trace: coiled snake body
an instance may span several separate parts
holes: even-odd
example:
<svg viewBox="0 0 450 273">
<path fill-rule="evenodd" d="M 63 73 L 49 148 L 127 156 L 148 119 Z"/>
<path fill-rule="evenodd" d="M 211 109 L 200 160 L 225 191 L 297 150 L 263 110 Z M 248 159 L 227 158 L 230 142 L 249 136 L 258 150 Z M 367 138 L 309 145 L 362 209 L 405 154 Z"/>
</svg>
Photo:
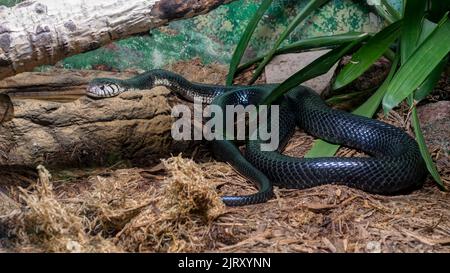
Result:
<svg viewBox="0 0 450 273">
<path fill-rule="evenodd" d="M 358 116 L 342 111 L 330 109 L 315 92 L 305 87 L 300 86 L 288 92 L 283 98 L 276 102 L 279 106 L 279 133 L 280 145 L 276 151 L 269 152 L 260 150 L 261 140 L 248 140 L 244 157 L 236 145 L 231 140 L 213 140 L 212 145 L 215 155 L 229 163 L 239 172 L 255 183 L 258 188 L 258 193 L 242 196 L 227 196 L 221 197 L 226 205 L 235 206 L 265 202 L 273 196 L 272 184 L 280 187 L 302 189 L 325 184 L 340 184 L 379 194 L 393 194 L 420 186 L 426 177 L 427 171 L 416 141 L 400 129 L 380 121 Z M 259 104 L 263 97 L 275 86 L 225 86 L 194 83 L 188 81 L 179 75 L 165 70 L 152 70 L 127 80 L 109 79 L 94 79 L 88 87 L 87 95 L 94 98 L 103 98 L 112 97 L 131 89 L 149 89 L 156 86 L 165 86 L 184 98 L 191 101 L 196 97 L 200 97 L 205 102 L 217 105 L 223 109 L 228 105 L 242 105 Z M 294 131 L 297 125 L 308 133 L 332 143 L 340 144 L 361 150 L 371 155 L 371 157 L 352 157 L 294 158 L 280 153 Z"/>
</svg>

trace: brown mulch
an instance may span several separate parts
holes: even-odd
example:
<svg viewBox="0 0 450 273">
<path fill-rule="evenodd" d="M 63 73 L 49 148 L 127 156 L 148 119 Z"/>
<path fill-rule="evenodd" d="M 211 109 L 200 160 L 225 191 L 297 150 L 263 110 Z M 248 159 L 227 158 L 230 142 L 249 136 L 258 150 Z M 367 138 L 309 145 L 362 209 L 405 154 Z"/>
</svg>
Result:
<svg viewBox="0 0 450 273">
<path fill-rule="evenodd" d="M 224 207 L 220 200 L 220 195 L 237 195 L 254 192 L 254 187 L 227 164 L 215 161 L 206 146 L 199 146 L 198 150 L 189 158 L 177 155 L 145 168 L 124 168 L 119 165 L 108 168 L 84 170 L 57 170 L 49 172 L 42 165 L 38 169 L 39 178 L 34 183 L 18 184 L 8 188 L 6 194 L 0 193 L 0 232 L 8 232 L 11 239 L 0 239 L 0 252 L 178 252 L 450 252 L 450 195 L 440 190 L 429 177 L 423 188 L 405 195 L 387 196 L 374 195 L 343 186 L 329 185 L 304 190 L 276 189 L 276 197 L 264 204 L 234 208 Z M 192 62 L 175 64 L 171 69 L 185 75 L 195 75 L 191 80 L 222 83 L 227 69 L 218 65 L 204 66 L 196 60 Z M 313 138 L 298 130 L 287 146 L 284 153 L 300 157 L 312 146 Z M 445 184 L 450 188 L 450 156 L 436 147 L 429 147 Z M 400 107 L 392 116 L 379 118 L 410 131 L 408 108 Z M 365 156 L 360 152 L 341 147 L 338 156 Z"/>
</svg>

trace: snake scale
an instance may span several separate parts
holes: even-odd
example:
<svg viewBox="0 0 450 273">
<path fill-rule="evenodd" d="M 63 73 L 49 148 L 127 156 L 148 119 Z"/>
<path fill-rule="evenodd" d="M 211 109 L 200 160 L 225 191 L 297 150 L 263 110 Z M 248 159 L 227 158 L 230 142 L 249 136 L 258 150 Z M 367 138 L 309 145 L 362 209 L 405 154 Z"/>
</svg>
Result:
<svg viewBox="0 0 450 273">
<path fill-rule="evenodd" d="M 238 206 L 265 202 L 273 196 L 273 185 L 285 188 L 303 189 L 325 184 L 340 184 L 377 194 L 394 194 L 419 187 L 423 184 L 427 171 L 416 141 L 399 128 L 379 121 L 355 115 L 328 107 L 322 99 L 312 90 L 306 87 L 298 86 L 287 93 L 274 104 L 279 105 L 279 134 L 280 144 L 276 151 L 261 151 L 260 146 L 262 140 L 246 140 L 245 156 L 231 140 L 212 140 L 212 148 L 216 157 L 229 163 L 240 173 L 252 181 L 258 187 L 258 193 L 240 196 L 222 196 L 224 204 L 231 206 Z M 150 89 L 156 86 L 164 86 L 184 98 L 190 101 L 199 96 L 204 102 L 213 104 L 225 109 L 226 105 L 258 105 L 274 85 L 250 86 L 227 86 L 203 84 L 190 82 L 178 74 L 164 70 L 152 70 L 126 80 L 99 78 L 92 81 L 87 88 L 87 96 L 94 98 L 106 98 L 116 96 L 125 91 L 136 89 Z M 371 157 L 343 157 L 297 158 L 281 154 L 284 147 L 297 126 L 314 136 L 330 142 L 347 146 L 366 152 Z"/>
</svg>

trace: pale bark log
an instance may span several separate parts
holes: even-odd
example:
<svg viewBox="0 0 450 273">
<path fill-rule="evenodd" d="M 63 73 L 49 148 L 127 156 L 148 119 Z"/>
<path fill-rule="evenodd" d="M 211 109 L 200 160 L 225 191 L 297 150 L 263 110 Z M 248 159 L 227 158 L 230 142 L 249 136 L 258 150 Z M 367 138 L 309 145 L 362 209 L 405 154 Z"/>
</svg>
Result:
<svg viewBox="0 0 450 273">
<path fill-rule="evenodd" d="M 53 69 L 48 72 L 24 72 L 0 81 L 0 94 L 6 94 L 15 99 L 34 99 L 47 100 L 61 102 L 67 102 L 75 100 L 85 95 L 87 85 L 92 79 L 102 77 L 127 79 L 138 74 L 131 72 L 112 72 L 96 70 L 77 70 Z"/>
<path fill-rule="evenodd" d="M 143 33 L 177 19 L 187 18 L 206 13 L 220 5 L 233 1 L 234 0 L 88 0 L 30 0 L 21 3 L 11 8 L 0 6 L 0 79 L 25 71 L 29 71 L 38 65 L 53 64 L 66 57 L 98 48 L 113 41 L 125 38 L 135 34 Z"/>
<path fill-rule="evenodd" d="M 164 88 L 123 93 L 118 97 L 100 100 L 93 100 L 83 96 L 88 81 L 94 77 L 102 77 L 129 78 L 131 73 L 120 73 L 83 71 L 73 72 L 50 73 L 27 73 L 16 76 L 2 82 L 0 89 L 9 90 L 10 95 L 16 91 L 28 95 L 30 90 L 54 88 L 53 92 L 58 93 L 58 86 L 62 86 L 70 96 L 82 96 L 77 100 L 65 103 L 20 98 L 12 96 L 15 114 L 12 120 L 0 124 L 0 167 L 16 165 L 33 167 L 41 164 L 52 166 L 107 165 L 123 159 L 144 163 L 181 152 L 187 153 L 197 144 L 190 142 L 173 140 L 170 133 L 173 119 L 171 115 L 171 106 L 181 102 L 177 97 Z"/>
</svg>

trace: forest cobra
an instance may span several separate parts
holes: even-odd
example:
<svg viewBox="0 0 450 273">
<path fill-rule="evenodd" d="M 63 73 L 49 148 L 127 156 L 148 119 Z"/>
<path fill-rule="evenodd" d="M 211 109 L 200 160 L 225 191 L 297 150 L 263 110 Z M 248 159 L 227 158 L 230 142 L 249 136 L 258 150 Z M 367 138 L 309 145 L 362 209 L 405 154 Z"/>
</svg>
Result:
<svg viewBox="0 0 450 273">
<path fill-rule="evenodd" d="M 260 151 L 261 140 L 247 140 L 244 156 L 231 140 L 212 140 L 212 147 L 216 156 L 232 165 L 235 169 L 253 182 L 258 187 L 258 192 L 250 195 L 234 196 L 222 196 L 224 204 L 231 206 L 238 206 L 265 202 L 273 196 L 273 185 L 285 188 L 303 189 L 325 184 L 339 184 L 360 189 L 370 193 L 383 194 L 394 194 L 421 186 L 427 174 L 427 170 L 415 140 L 398 128 L 383 122 L 355 115 L 342 111 L 329 108 L 316 92 L 303 86 L 299 86 L 290 91 L 275 103 L 279 106 L 279 134 L 280 144 L 276 151 Z M 177 74 L 164 70 L 153 70 L 126 80 L 101 78 L 93 80 L 87 88 L 87 96 L 94 98 L 106 98 L 116 96 L 125 91 L 136 89 L 150 89 L 156 86 L 164 86 L 187 100 L 193 101 L 194 97 L 200 97 L 206 103 L 217 105 L 223 109 L 228 105 L 258 105 L 264 97 L 275 86 L 225 86 L 194 83 L 189 81 Z M 297 158 L 281 154 L 285 145 L 294 132 L 296 125 L 308 133 L 329 142 L 348 146 L 368 153 L 372 157 L 343 157 Z"/>
</svg>

